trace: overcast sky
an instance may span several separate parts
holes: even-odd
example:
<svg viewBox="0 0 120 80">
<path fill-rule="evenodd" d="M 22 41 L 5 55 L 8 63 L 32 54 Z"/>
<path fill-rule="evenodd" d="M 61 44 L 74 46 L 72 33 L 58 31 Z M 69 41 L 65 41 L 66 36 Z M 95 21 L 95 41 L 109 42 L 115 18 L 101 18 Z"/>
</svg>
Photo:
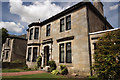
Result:
<svg viewBox="0 0 120 80">
<path fill-rule="evenodd" d="M 52 2 L 49 0 L 46 1 L 46 0 L 39 2 L 41 1 L 34 0 L 36 1 L 31 0 L 32 2 L 28 1 L 30 2 L 24 2 L 21 0 L 8 0 L 10 1 L 0 3 L 0 6 L 1 10 L 0 8 L 2 15 L 2 20 L 0 22 L 0 28 L 3 27 L 4 27 L 10 32 L 8 33 L 18 35 L 25 34 L 26 32 L 27 27 L 28 29 L 28 24 L 33 23 L 31 22 L 36 22 L 37 20 L 37 23 L 39 19 L 42 21 L 60 12 L 77 3 L 79 2 Z M 118 7 L 119 2 L 116 0 L 116 2 L 114 2 L 114 0 L 109 0 L 112 1 L 113 2 L 105 2 L 105 1 L 103 2 L 104 6 L 104 13 L 107 18 L 107 19 L 114 28 L 116 28 L 120 27 L 119 25 L 118 27 L 118 9 L 119 5 Z M 108 0 L 106 0 L 108 1 L 110 1 Z M 1 18 L 1 14 L 0 16 Z"/>
</svg>

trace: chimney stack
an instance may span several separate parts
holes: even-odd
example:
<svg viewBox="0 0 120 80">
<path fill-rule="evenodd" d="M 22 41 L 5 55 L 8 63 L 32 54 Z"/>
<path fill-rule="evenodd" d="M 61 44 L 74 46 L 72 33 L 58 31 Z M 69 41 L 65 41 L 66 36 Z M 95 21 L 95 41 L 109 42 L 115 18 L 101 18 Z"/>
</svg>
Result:
<svg viewBox="0 0 120 80">
<path fill-rule="evenodd" d="M 98 11 L 104 16 L 104 12 L 103 7 L 104 6 L 102 2 L 100 1 L 102 0 L 93 0 L 93 4 Z"/>
</svg>

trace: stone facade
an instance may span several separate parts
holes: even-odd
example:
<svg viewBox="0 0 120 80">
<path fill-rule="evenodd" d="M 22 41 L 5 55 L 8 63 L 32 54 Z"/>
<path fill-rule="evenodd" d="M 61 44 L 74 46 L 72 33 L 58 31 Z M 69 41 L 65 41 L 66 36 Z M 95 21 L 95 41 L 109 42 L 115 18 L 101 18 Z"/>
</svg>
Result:
<svg viewBox="0 0 120 80">
<path fill-rule="evenodd" d="M 104 28 L 104 27 L 108 27 L 106 28 L 105 29 L 109 29 L 113 27 L 106 21 L 106 20 L 102 14 L 90 3 L 85 2 L 81 2 L 77 4 L 58 14 L 40 23 L 34 23 L 30 24 L 28 29 L 27 36 L 28 37 L 26 57 L 26 64 L 27 64 L 29 68 L 33 68 L 37 65 L 35 60 L 33 59 L 40 55 L 42 56 L 42 63 L 41 68 L 42 66 L 44 70 L 48 65 L 47 64 L 47 62 L 53 60 L 55 61 L 58 69 L 59 69 L 61 64 L 63 64 L 67 66 L 70 74 L 75 73 L 76 73 L 82 76 L 88 76 L 92 73 L 89 72 L 91 71 L 90 68 L 91 63 L 90 62 L 90 57 L 91 59 L 89 52 L 90 54 L 90 37 L 89 33 L 92 32 L 94 32 L 104 30 Z M 63 52 L 64 54 L 64 61 L 62 62 L 60 62 L 61 49 L 59 45 L 64 44 Z M 68 53 L 68 49 L 67 47 L 68 43 L 70 43 L 69 45 L 71 46 L 69 52 L 70 53 L 69 57 L 71 57 L 71 62 L 67 62 Z M 70 23 L 71 27 L 68 31 L 66 28 L 67 24 L 67 17 L 70 16 Z M 60 31 L 61 27 L 61 23 L 60 25 L 62 19 L 64 19 L 64 29 L 62 32 Z M 36 29 L 37 27 L 39 30 L 39 34 L 37 39 L 35 39 Z M 50 35 L 48 36 L 46 36 L 47 32 L 47 30 L 49 34 L 49 24 L 50 26 Z M 37 52 L 32 49 L 36 48 L 37 46 Z M 32 36 L 32 40 L 31 38 Z M 36 54 L 37 53 L 37 56 Z M 36 57 L 33 57 L 34 56 Z"/>
<path fill-rule="evenodd" d="M 27 43 L 27 39 L 20 38 L 16 37 L 9 37 L 5 40 L 7 41 L 3 44 L 1 55 L 1 58 L 3 62 L 12 62 L 16 61 L 25 62 L 26 51 Z"/>
</svg>

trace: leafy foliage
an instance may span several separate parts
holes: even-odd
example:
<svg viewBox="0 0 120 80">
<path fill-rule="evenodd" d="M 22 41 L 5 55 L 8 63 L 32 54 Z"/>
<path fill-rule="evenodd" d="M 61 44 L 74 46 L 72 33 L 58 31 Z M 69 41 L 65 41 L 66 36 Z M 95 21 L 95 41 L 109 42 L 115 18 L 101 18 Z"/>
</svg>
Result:
<svg viewBox="0 0 120 80">
<path fill-rule="evenodd" d="M 8 31 L 7 29 L 3 28 L 1 29 L 0 30 L 0 34 L 2 31 L 2 44 L 5 43 L 7 37 L 9 36 Z"/>
<path fill-rule="evenodd" d="M 66 66 L 67 65 L 60 65 L 61 72 L 59 72 L 63 75 L 67 75 L 68 74 L 68 70 Z"/>
<path fill-rule="evenodd" d="M 58 75 L 59 73 L 59 71 L 57 70 L 53 70 L 51 73 L 54 75 Z"/>
<path fill-rule="evenodd" d="M 51 60 L 53 61 L 49 61 L 48 64 L 50 67 L 49 71 L 52 72 L 54 70 L 56 70 L 56 65 L 55 61 Z"/>
<path fill-rule="evenodd" d="M 40 67 L 42 62 L 42 57 L 40 56 L 38 56 L 36 62 L 37 60 L 37 67 Z"/>
<path fill-rule="evenodd" d="M 94 57 L 95 61 L 93 67 L 94 70 L 97 77 L 103 79 L 107 79 L 111 78 L 116 79 L 120 78 L 120 29 L 118 30 L 106 33 L 103 37 L 99 38 L 98 42 L 96 44 L 97 49 L 95 51 Z"/>
</svg>

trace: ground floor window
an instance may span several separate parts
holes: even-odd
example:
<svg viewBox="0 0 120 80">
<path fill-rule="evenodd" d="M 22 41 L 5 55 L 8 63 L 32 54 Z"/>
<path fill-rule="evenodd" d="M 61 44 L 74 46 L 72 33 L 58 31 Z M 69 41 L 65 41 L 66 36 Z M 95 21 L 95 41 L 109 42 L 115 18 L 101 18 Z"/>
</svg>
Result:
<svg viewBox="0 0 120 80">
<path fill-rule="evenodd" d="M 60 48 L 59 46 L 60 52 L 60 61 L 59 59 L 60 63 L 64 63 L 64 44 L 60 44 Z"/>
<path fill-rule="evenodd" d="M 28 48 L 28 54 L 27 61 L 30 61 L 31 59 L 31 52 L 32 48 L 30 48 L 32 47 Z"/>
<path fill-rule="evenodd" d="M 71 46 L 71 42 L 67 42 L 69 43 L 63 43 L 59 45 L 59 61 L 60 63 L 64 63 L 64 59 L 65 61 L 67 63 L 72 63 L 72 55 Z M 65 46 L 66 46 L 66 47 L 65 48 Z M 67 51 L 64 51 L 65 50 Z M 65 54 L 66 54 L 66 55 L 65 56 Z M 65 59 L 66 59 L 67 60 L 65 60 Z"/>
<path fill-rule="evenodd" d="M 32 62 L 36 62 L 37 56 L 37 47 L 34 47 L 33 50 L 33 57 Z"/>
<path fill-rule="evenodd" d="M 71 57 L 71 42 L 67 43 L 66 44 L 66 63 L 71 63 L 72 62 Z"/>
</svg>

